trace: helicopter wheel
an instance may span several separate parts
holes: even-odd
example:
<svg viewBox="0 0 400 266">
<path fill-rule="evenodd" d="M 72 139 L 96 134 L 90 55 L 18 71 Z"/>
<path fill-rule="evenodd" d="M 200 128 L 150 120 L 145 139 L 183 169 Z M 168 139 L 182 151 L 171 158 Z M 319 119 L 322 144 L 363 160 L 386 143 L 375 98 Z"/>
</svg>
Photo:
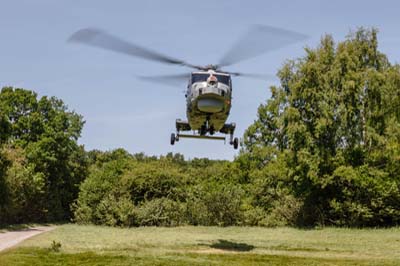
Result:
<svg viewBox="0 0 400 266">
<path fill-rule="evenodd" d="M 170 141 L 171 145 L 174 145 L 176 138 L 175 134 L 173 132 L 171 135 Z"/>
<path fill-rule="evenodd" d="M 201 137 L 202 136 L 206 135 L 207 131 L 207 129 L 205 125 L 203 125 L 202 127 L 201 125 L 200 132 Z"/>
<path fill-rule="evenodd" d="M 209 131 L 210 135 L 214 135 L 215 134 L 215 130 L 214 127 L 210 127 Z"/>
<path fill-rule="evenodd" d="M 239 141 L 238 138 L 234 138 L 233 143 L 234 150 L 235 149 L 237 149 L 239 145 Z"/>
</svg>

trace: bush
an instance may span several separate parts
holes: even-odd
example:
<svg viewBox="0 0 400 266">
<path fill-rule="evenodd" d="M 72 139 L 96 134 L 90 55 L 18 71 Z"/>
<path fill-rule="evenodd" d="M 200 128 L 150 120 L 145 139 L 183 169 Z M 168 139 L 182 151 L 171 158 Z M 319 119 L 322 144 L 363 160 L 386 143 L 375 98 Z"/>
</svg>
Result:
<svg viewBox="0 0 400 266">
<path fill-rule="evenodd" d="M 186 193 L 184 188 L 187 177 L 180 169 L 177 165 L 170 162 L 156 161 L 154 162 L 144 162 L 138 163 L 133 167 L 124 173 L 121 178 L 121 186 L 127 188 L 135 205 L 139 205 L 145 201 L 149 201 L 153 199 L 165 197 L 177 201 L 184 200 L 186 196 Z"/>
<path fill-rule="evenodd" d="M 61 246 L 62 246 L 60 242 L 55 242 L 57 241 L 53 240 L 50 247 L 50 251 L 57 252 L 59 252 L 61 248 Z"/>
<path fill-rule="evenodd" d="M 119 160 L 117 161 L 112 161 L 106 162 L 99 167 L 93 165 L 90 170 L 90 174 L 86 180 L 81 185 L 77 201 L 72 206 L 74 214 L 74 221 L 86 224 L 86 223 L 103 224 L 104 220 L 113 225 L 112 219 L 103 217 L 107 212 L 104 210 L 110 210 L 111 201 L 115 198 L 115 202 L 119 200 L 119 195 L 112 195 L 113 191 L 118 191 L 121 175 L 128 166 L 125 160 Z M 119 222 L 114 224 L 125 223 L 125 218 Z M 116 210 L 117 214 L 121 212 L 121 210 Z M 127 200 L 123 199 L 124 203 Z M 100 211 L 99 208 L 101 203 Z"/>
<path fill-rule="evenodd" d="M 400 189 L 396 182 L 389 177 L 385 172 L 372 167 L 363 166 L 358 168 L 346 167 L 341 167 L 337 168 L 332 177 L 333 181 L 330 189 L 335 189 L 336 193 L 329 203 L 330 211 L 330 215 L 334 224 L 344 226 L 342 225 L 358 226 L 394 224 L 400 223 Z"/>
<path fill-rule="evenodd" d="M 186 208 L 186 215 L 191 224 L 200 225 L 215 225 L 224 226 L 237 225 L 241 224 L 242 212 L 241 208 L 242 198 L 244 194 L 243 190 L 231 184 L 209 183 L 197 186 L 192 189 L 188 196 Z"/>
<path fill-rule="evenodd" d="M 184 204 L 177 202 L 167 198 L 159 198 L 143 202 L 137 210 L 137 217 L 138 225 L 143 226 L 176 226 L 181 225 L 186 223 L 185 216 L 184 214 L 185 210 Z"/>
<path fill-rule="evenodd" d="M 114 226 L 130 226 L 137 225 L 136 209 L 129 195 L 129 193 L 125 192 L 116 192 L 114 191 L 103 198 L 99 204 L 96 209 L 96 217 L 98 217 L 98 222 L 103 225 Z"/>
<path fill-rule="evenodd" d="M 6 193 L 7 203 L 2 211 L 1 219 L 0 223 L 11 223 L 38 222 L 44 219 L 47 211 L 44 206 L 45 184 L 45 179 L 43 173 L 38 173 L 34 171 L 34 166 L 28 163 L 23 150 L 19 148 L 5 148 L 4 151 L 5 156 L 10 163 L 9 167 L 3 176 L 5 185 L 7 189 Z"/>
</svg>

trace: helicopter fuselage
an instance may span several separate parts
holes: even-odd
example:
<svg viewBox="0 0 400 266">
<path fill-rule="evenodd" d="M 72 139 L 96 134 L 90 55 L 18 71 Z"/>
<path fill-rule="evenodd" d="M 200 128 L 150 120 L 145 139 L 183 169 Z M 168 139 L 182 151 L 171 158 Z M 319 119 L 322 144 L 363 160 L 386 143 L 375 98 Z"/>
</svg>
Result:
<svg viewBox="0 0 400 266">
<path fill-rule="evenodd" d="M 198 131 L 202 134 L 209 132 L 211 134 L 219 131 L 223 128 L 231 110 L 232 88 L 231 79 L 228 74 L 210 71 L 208 72 L 193 72 L 190 79 L 186 95 L 187 101 L 187 118 L 191 129 Z"/>
<path fill-rule="evenodd" d="M 172 145 L 181 138 L 199 138 L 208 139 L 225 140 L 225 136 L 214 136 L 215 133 L 221 133 L 230 136 L 229 143 L 237 150 L 239 143 L 238 138 L 234 138 L 234 132 L 236 127 L 236 123 L 226 123 L 231 108 L 232 90 L 231 74 L 216 71 L 212 69 L 202 71 L 194 72 L 191 73 L 186 93 L 187 103 L 187 122 L 177 118 L 176 123 L 177 134 L 171 133 L 171 143 Z M 194 131 L 194 135 L 182 134 L 181 131 Z"/>
</svg>

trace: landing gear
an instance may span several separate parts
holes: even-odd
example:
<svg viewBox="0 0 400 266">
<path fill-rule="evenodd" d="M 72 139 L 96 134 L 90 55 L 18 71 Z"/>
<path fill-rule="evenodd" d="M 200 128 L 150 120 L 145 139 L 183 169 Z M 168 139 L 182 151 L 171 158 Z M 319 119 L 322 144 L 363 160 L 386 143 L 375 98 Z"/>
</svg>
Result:
<svg viewBox="0 0 400 266">
<path fill-rule="evenodd" d="M 203 125 L 203 127 L 202 125 L 199 131 L 199 132 L 201 136 L 205 136 L 207 132 L 207 128 L 206 125 Z"/>
<path fill-rule="evenodd" d="M 180 131 L 188 131 L 195 130 L 190 128 L 189 122 L 178 119 L 176 121 L 176 134 L 172 132 L 170 140 L 171 145 L 174 145 L 176 141 L 179 141 L 179 138 L 194 138 L 205 139 L 222 140 L 226 141 L 226 136 L 214 136 L 216 131 L 213 125 L 210 126 L 207 120 L 197 131 L 197 135 L 195 132 L 193 135 L 187 134 L 181 134 Z M 239 139 L 234 137 L 234 132 L 236 127 L 235 123 L 224 124 L 224 126 L 218 132 L 228 135 L 229 133 L 229 144 L 233 146 L 234 149 L 238 149 L 239 145 Z"/>
<path fill-rule="evenodd" d="M 176 141 L 177 142 L 178 142 L 180 137 L 181 136 L 180 131 L 189 131 L 192 129 L 187 121 L 180 120 L 182 119 L 177 119 L 176 122 L 176 127 L 177 133 L 172 133 L 171 136 L 170 141 L 171 145 L 174 145 Z"/>
<path fill-rule="evenodd" d="M 233 134 L 231 134 L 230 137 L 230 145 L 234 145 L 233 146 L 235 150 L 238 149 L 239 145 L 239 139 L 237 137 L 233 138 Z"/>
<path fill-rule="evenodd" d="M 230 135 L 230 139 L 229 144 L 232 145 L 233 145 L 234 149 L 238 149 L 239 145 L 239 140 L 238 138 L 234 138 L 234 133 L 236 126 L 236 124 L 235 123 L 231 123 L 229 124 L 225 124 L 221 130 L 219 131 L 222 133 L 228 134 Z"/>
<path fill-rule="evenodd" d="M 173 132 L 171 135 L 170 141 L 171 145 L 174 145 L 176 140 L 177 142 L 178 140 L 176 136 Z"/>
<path fill-rule="evenodd" d="M 210 135 L 214 135 L 215 134 L 215 130 L 213 126 L 211 126 L 209 130 Z"/>
<path fill-rule="evenodd" d="M 235 138 L 234 138 L 233 142 L 233 146 L 235 150 L 237 149 L 239 145 L 239 141 L 237 137 Z"/>
</svg>

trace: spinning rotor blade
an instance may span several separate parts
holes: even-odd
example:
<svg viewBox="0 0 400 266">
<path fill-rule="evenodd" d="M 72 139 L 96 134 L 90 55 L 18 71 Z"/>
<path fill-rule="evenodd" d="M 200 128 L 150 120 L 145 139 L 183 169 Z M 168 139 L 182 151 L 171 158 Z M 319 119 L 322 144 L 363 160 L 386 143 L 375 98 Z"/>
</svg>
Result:
<svg viewBox="0 0 400 266">
<path fill-rule="evenodd" d="M 138 78 L 145 81 L 152 82 L 161 83 L 166 85 L 177 86 L 184 84 L 186 82 L 187 84 L 189 77 L 190 79 L 190 75 L 189 73 L 185 73 L 183 74 L 170 75 L 154 76 L 138 76 Z"/>
<path fill-rule="evenodd" d="M 236 63 L 256 56 L 303 40 L 307 39 L 309 36 L 296 32 L 287 30 L 269 26 L 257 25 L 249 29 L 247 33 L 240 39 L 236 43 L 221 59 L 218 65 L 220 67 L 232 65 Z"/>
<path fill-rule="evenodd" d="M 233 72 L 223 72 L 229 74 L 233 76 L 244 77 L 252 78 L 264 80 L 270 80 L 278 78 L 274 75 L 270 74 L 255 74 L 251 73 Z"/>
<path fill-rule="evenodd" d="M 88 45 L 112 51 L 146 59 L 163 63 L 170 64 L 180 65 L 189 67 L 197 69 L 204 69 L 200 66 L 192 65 L 181 60 L 170 57 L 164 55 L 125 41 L 107 33 L 101 30 L 90 28 L 85 28 L 87 29 L 82 29 L 74 33 L 68 40 L 70 42 L 82 43 Z"/>
</svg>

